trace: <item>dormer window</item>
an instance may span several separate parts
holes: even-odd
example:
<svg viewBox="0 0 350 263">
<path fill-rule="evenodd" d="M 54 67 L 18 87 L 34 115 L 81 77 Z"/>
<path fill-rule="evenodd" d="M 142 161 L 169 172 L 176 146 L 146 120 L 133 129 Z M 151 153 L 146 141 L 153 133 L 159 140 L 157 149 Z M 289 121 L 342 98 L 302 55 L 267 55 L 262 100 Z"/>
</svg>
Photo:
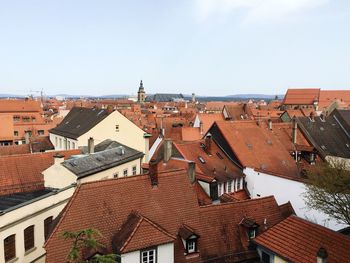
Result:
<svg viewBox="0 0 350 263">
<path fill-rule="evenodd" d="M 240 223 L 241 227 L 242 225 L 246 231 L 249 240 L 250 240 L 256 237 L 257 231 L 259 226 L 260 225 L 256 223 L 254 219 L 248 218 L 243 218 Z"/>
<path fill-rule="evenodd" d="M 196 251 L 196 241 L 198 240 L 194 239 L 189 239 L 187 240 L 186 241 L 187 249 L 186 249 L 188 254 L 191 253 L 197 252 Z"/>
<path fill-rule="evenodd" d="M 181 238 L 185 249 L 185 253 L 184 254 L 186 255 L 198 252 L 198 248 L 197 244 L 199 236 L 194 232 L 194 230 L 185 225 L 184 225 L 180 228 L 178 233 Z"/>
</svg>

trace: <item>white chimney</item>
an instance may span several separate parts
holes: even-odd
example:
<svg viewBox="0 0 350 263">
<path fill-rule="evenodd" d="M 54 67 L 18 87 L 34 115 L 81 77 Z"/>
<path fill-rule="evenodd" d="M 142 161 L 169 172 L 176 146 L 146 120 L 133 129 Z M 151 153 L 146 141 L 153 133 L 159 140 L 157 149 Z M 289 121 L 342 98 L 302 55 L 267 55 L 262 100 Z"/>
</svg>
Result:
<svg viewBox="0 0 350 263">
<path fill-rule="evenodd" d="M 93 137 L 90 137 L 88 140 L 88 152 L 89 154 L 94 153 L 94 141 Z"/>
<path fill-rule="evenodd" d="M 170 139 L 166 139 L 164 140 L 163 151 L 164 151 L 163 156 L 163 162 L 165 163 L 169 161 L 171 157 L 172 153 L 172 140 Z"/>
<path fill-rule="evenodd" d="M 54 162 L 55 166 L 57 164 L 61 164 L 64 160 L 64 158 L 65 156 L 59 153 L 58 153 L 53 156 L 54 158 Z"/>
</svg>

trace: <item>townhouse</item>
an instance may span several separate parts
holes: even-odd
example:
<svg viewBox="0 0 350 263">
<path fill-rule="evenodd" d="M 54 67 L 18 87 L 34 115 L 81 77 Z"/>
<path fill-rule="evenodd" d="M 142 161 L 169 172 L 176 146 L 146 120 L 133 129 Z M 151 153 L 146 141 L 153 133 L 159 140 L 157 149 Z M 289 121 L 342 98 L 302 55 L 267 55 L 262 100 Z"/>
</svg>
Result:
<svg viewBox="0 0 350 263">
<path fill-rule="evenodd" d="M 105 253 L 113 253 L 121 263 L 180 262 L 254 262 L 260 258 L 257 251 L 250 246 L 255 236 L 265 231 L 285 218 L 283 214 L 284 209 L 278 205 L 272 196 L 251 200 L 214 205 L 200 206 L 197 201 L 195 178 L 190 165 L 188 170 L 175 168 L 172 170 L 152 172 L 146 175 L 106 180 L 81 184 L 78 188 L 70 201 L 45 245 L 47 253 L 46 263 L 63 262 L 66 258 L 71 244 L 59 237 L 63 231 L 74 231 L 93 227 L 101 232 L 104 237 L 100 240 L 105 246 Z M 88 260 L 101 251 L 90 251 L 81 255 L 83 260 Z"/>
<path fill-rule="evenodd" d="M 148 157 L 149 145 L 149 139 L 150 135 L 138 127 L 117 111 L 114 111 L 110 108 L 106 109 L 88 108 L 80 108 L 74 107 L 57 127 L 50 130 L 50 139 L 56 150 L 77 149 L 80 147 L 87 146 L 89 138 L 93 138 L 96 143 L 100 143 L 106 139 L 114 140 L 144 153 L 144 161 L 146 161 Z"/>
<path fill-rule="evenodd" d="M 317 154 L 312 144 L 309 143 L 300 131 L 299 127 L 296 122 L 279 124 L 270 122 L 249 121 L 229 122 L 216 122 L 208 131 L 211 135 L 213 139 L 232 161 L 243 167 L 243 172 L 245 175 L 245 186 L 249 193 L 251 198 L 274 195 L 278 203 L 285 203 L 290 201 L 294 208 L 297 215 L 306 218 L 314 220 L 318 223 L 329 227 L 336 230 L 345 227 L 319 211 L 309 209 L 306 205 L 303 197 L 305 190 L 306 177 L 304 175 L 306 170 L 318 161 Z"/>
</svg>

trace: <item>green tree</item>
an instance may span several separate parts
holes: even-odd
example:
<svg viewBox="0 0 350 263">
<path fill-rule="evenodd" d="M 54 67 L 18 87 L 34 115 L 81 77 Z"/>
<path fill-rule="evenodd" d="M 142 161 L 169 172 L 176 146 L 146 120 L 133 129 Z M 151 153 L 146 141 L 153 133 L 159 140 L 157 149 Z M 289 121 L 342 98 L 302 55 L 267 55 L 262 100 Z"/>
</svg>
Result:
<svg viewBox="0 0 350 263">
<path fill-rule="evenodd" d="M 69 262 L 74 263 L 87 263 L 85 262 L 94 263 L 117 263 L 115 254 L 103 255 L 98 255 L 88 260 L 84 260 L 82 257 L 82 251 L 85 249 L 95 249 L 102 248 L 105 246 L 97 241 L 98 238 L 102 237 L 101 233 L 95 229 L 84 229 L 82 230 L 73 232 L 67 231 L 63 232 L 63 237 L 67 240 L 72 240 L 72 246 L 69 252 L 68 256 Z"/>
<path fill-rule="evenodd" d="M 308 207 L 314 209 L 321 211 L 332 218 L 336 219 L 340 223 L 344 223 L 350 225 L 350 171 L 346 169 L 346 164 L 342 162 L 333 165 L 323 164 L 318 165 L 311 171 L 307 172 L 308 181 L 304 195 L 304 198 Z"/>
</svg>

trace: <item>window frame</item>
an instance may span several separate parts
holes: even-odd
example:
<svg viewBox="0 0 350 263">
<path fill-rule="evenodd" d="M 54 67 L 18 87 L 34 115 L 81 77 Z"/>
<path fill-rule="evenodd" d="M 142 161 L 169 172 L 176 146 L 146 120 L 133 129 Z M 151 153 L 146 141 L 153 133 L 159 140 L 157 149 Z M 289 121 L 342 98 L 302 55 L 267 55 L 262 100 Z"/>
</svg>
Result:
<svg viewBox="0 0 350 263">
<path fill-rule="evenodd" d="M 127 168 L 123 170 L 123 177 L 127 177 L 128 175 L 128 169 Z"/>
<path fill-rule="evenodd" d="M 137 173 L 137 166 L 135 165 L 136 166 L 132 166 L 132 175 L 136 175 Z"/>
<path fill-rule="evenodd" d="M 151 247 L 140 251 L 140 262 L 143 263 L 157 263 L 158 259 L 157 261 L 157 247 Z M 154 254 L 152 255 L 154 256 L 153 261 L 150 261 L 149 256 L 149 252 L 151 252 L 151 250 Z M 143 253 L 148 253 L 146 257 L 147 257 L 146 261 L 144 261 L 144 258 Z"/>
<path fill-rule="evenodd" d="M 8 262 L 16 258 L 16 234 L 13 234 L 8 236 L 3 240 L 4 250 L 4 258 L 5 262 Z M 10 245 L 5 243 L 10 241 L 5 241 L 7 240 L 13 237 L 13 239 L 11 243 L 11 248 L 8 248 L 8 246 Z M 9 250 L 13 250 L 14 255 L 10 254 L 11 257 L 7 256 L 6 258 L 6 252 L 8 253 Z"/>
<path fill-rule="evenodd" d="M 35 225 L 31 225 L 29 226 L 23 230 L 24 240 L 24 251 L 26 252 L 34 248 L 35 246 Z M 25 233 L 28 231 L 30 231 L 29 233 Z M 29 235 L 31 236 L 28 236 Z"/>
<path fill-rule="evenodd" d="M 50 232 L 51 225 L 53 221 L 53 216 L 50 216 L 44 219 L 44 236 L 45 242 L 49 236 Z M 50 221 L 48 224 L 48 220 L 50 219 Z"/>
<path fill-rule="evenodd" d="M 196 253 L 197 251 L 197 238 L 189 238 L 191 239 L 187 239 L 186 242 L 186 250 L 187 254 L 189 254 Z M 193 247 L 193 248 L 190 249 L 190 246 L 192 243 Z"/>
</svg>

